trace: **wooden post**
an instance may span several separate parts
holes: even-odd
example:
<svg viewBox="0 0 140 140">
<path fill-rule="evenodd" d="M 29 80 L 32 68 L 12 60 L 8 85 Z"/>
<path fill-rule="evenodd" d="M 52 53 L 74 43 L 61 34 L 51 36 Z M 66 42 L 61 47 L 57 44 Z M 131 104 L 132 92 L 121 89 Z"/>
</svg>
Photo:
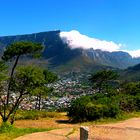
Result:
<svg viewBox="0 0 140 140">
<path fill-rule="evenodd" d="M 88 140 L 88 138 L 89 128 L 87 127 L 81 126 L 80 129 L 80 140 Z"/>
</svg>

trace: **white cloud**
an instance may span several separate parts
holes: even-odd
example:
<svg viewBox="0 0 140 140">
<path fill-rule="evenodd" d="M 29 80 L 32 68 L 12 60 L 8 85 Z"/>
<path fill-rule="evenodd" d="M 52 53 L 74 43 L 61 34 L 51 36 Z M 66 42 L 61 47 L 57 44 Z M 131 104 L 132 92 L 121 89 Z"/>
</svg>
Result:
<svg viewBox="0 0 140 140">
<path fill-rule="evenodd" d="M 99 49 L 103 51 L 107 51 L 112 52 L 117 51 L 125 51 L 123 50 L 121 49 L 126 45 L 124 44 L 118 43 L 120 44 L 115 43 L 112 41 L 101 40 L 99 39 L 89 37 L 85 35 L 83 35 L 79 32 L 75 30 L 71 30 L 73 31 L 66 32 L 62 32 L 60 33 L 60 37 L 62 38 L 64 42 L 69 44 L 69 45 L 72 49 L 79 48 L 88 49 L 93 48 L 94 50 Z M 129 51 L 125 50 L 126 53 L 127 52 L 133 57 L 140 57 L 140 50 L 133 51 Z"/>
<path fill-rule="evenodd" d="M 92 48 L 96 50 L 96 49 L 100 49 L 104 51 L 108 51 L 110 52 L 114 51 L 118 51 L 122 45 L 123 44 L 117 44 L 111 41 L 101 40 L 95 38 L 91 38 L 85 35 L 80 34 L 78 31 L 74 30 L 73 30 L 69 32 L 62 32 L 61 31 L 60 36 L 66 43 L 70 44 L 69 45 L 72 49 L 76 48 L 80 48 L 87 49 Z"/>
<path fill-rule="evenodd" d="M 140 48 L 139 50 L 135 50 L 129 51 L 125 50 L 125 52 L 127 52 L 134 58 L 140 57 Z"/>
</svg>

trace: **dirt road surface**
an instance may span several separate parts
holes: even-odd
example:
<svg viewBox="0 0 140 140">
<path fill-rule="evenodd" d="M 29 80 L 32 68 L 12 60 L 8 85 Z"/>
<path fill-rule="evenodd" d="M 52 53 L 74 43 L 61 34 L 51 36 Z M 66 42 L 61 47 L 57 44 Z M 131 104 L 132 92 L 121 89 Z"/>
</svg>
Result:
<svg viewBox="0 0 140 140">
<path fill-rule="evenodd" d="M 128 140 L 140 140 L 140 118 L 135 118 L 131 119 L 117 123 L 112 124 L 98 125 L 89 125 L 89 140 Z M 16 140 L 79 140 L 79 132 L 80 124 L 71 124 L 61 123 L 58 121 L 53 121 L 49 124 L 54 126 L 56 125 L 59 129 L 52 130 L 48 132 L 40 132 L 26 135 L 15 139 Z M 17 122 L 17 127 L 20 123 L 21 122 Z M 27 124 L 28 126 L 28 121 Z"/>
</svg>

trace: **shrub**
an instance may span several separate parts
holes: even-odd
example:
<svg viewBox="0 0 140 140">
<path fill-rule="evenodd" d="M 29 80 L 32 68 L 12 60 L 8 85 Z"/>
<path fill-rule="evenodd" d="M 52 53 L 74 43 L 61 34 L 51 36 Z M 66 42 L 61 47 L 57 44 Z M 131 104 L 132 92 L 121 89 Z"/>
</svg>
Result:
<svg viewBox="0 0 140 140">
<path fill-rule="evenodd" d="M 94 120 L 106 117 L 116 117 L 120 112 L 119 105 L 118 101 L 114 101 L 114 100 L 115 99 L 104 96 L 100 96 L 99 95 L 95 96 L 84 96 L 78 99 L 77 99 L 71 103 L 71 107 L 69 108 L 68 115 L 69 116 L 75 121 L 81 121 Z"/>
<path fill-rule="evenodd" d="M 140 94 L 137 94 L 135 97 L 135 102 L 137 107 L 137 111 L 140 111 Z"/>
<path fill-rule="evenodd" d="M 125 92 L 127 94 L 134 95 L 138 95 L 136 94 L 140 93 L 140 82 L 132 82 L 125 84 L 123 87 L 123 92 Z"/>
<path fill-rule="evenodd" d="M 86 106 L 91 100 L 89 96 L 84 96 L 75 100 L 71 103 L 71 106 L 68 110 L 68 116 L 70 117 L 75 121 L 81 121 L 86 120 L 85 108 Z"/>
<path fill-rule="evenodd" d="M 103 113 L 104 107 L 102 104 L 97 104 L 97 105 L 90 102 L 90 103 L 87 104 L 85 108 L 86 119 L 89 120 L 95 120 L 103 117 Z"/>
<path fill-rule="evenodd" d="M 111 105 L 105 106 L 105 107 L 103 111 L 104 112 L 103 117 L 109 117 L 114 118 L 120 113 L 120 109 L 118 105 L 113 103 L 109 104 Z"/>
<path fill-rule="evenodd" d="M 130 112 L 138 110 L 138 106 L 136 105 L 138 105 L 137 100 L 138 102 L 138 98 L 132 95 L 124 95 L 121 97 L 120 104 L 120 108 L 121 110 L 126 112 Z"/>
</svg>

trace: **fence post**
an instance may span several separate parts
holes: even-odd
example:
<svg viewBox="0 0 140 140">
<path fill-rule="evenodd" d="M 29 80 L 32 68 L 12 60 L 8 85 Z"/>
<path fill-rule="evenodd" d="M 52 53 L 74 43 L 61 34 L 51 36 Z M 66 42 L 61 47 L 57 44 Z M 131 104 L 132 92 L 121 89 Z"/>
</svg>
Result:
<svg viewBox="0 0 140 140">
<path fill-rule="evenodd" d="M 80 140 L 88 140 L 88 138 L 89 128 L 87 127 L 81 126 L 80 129 Z"/>
</svg>

